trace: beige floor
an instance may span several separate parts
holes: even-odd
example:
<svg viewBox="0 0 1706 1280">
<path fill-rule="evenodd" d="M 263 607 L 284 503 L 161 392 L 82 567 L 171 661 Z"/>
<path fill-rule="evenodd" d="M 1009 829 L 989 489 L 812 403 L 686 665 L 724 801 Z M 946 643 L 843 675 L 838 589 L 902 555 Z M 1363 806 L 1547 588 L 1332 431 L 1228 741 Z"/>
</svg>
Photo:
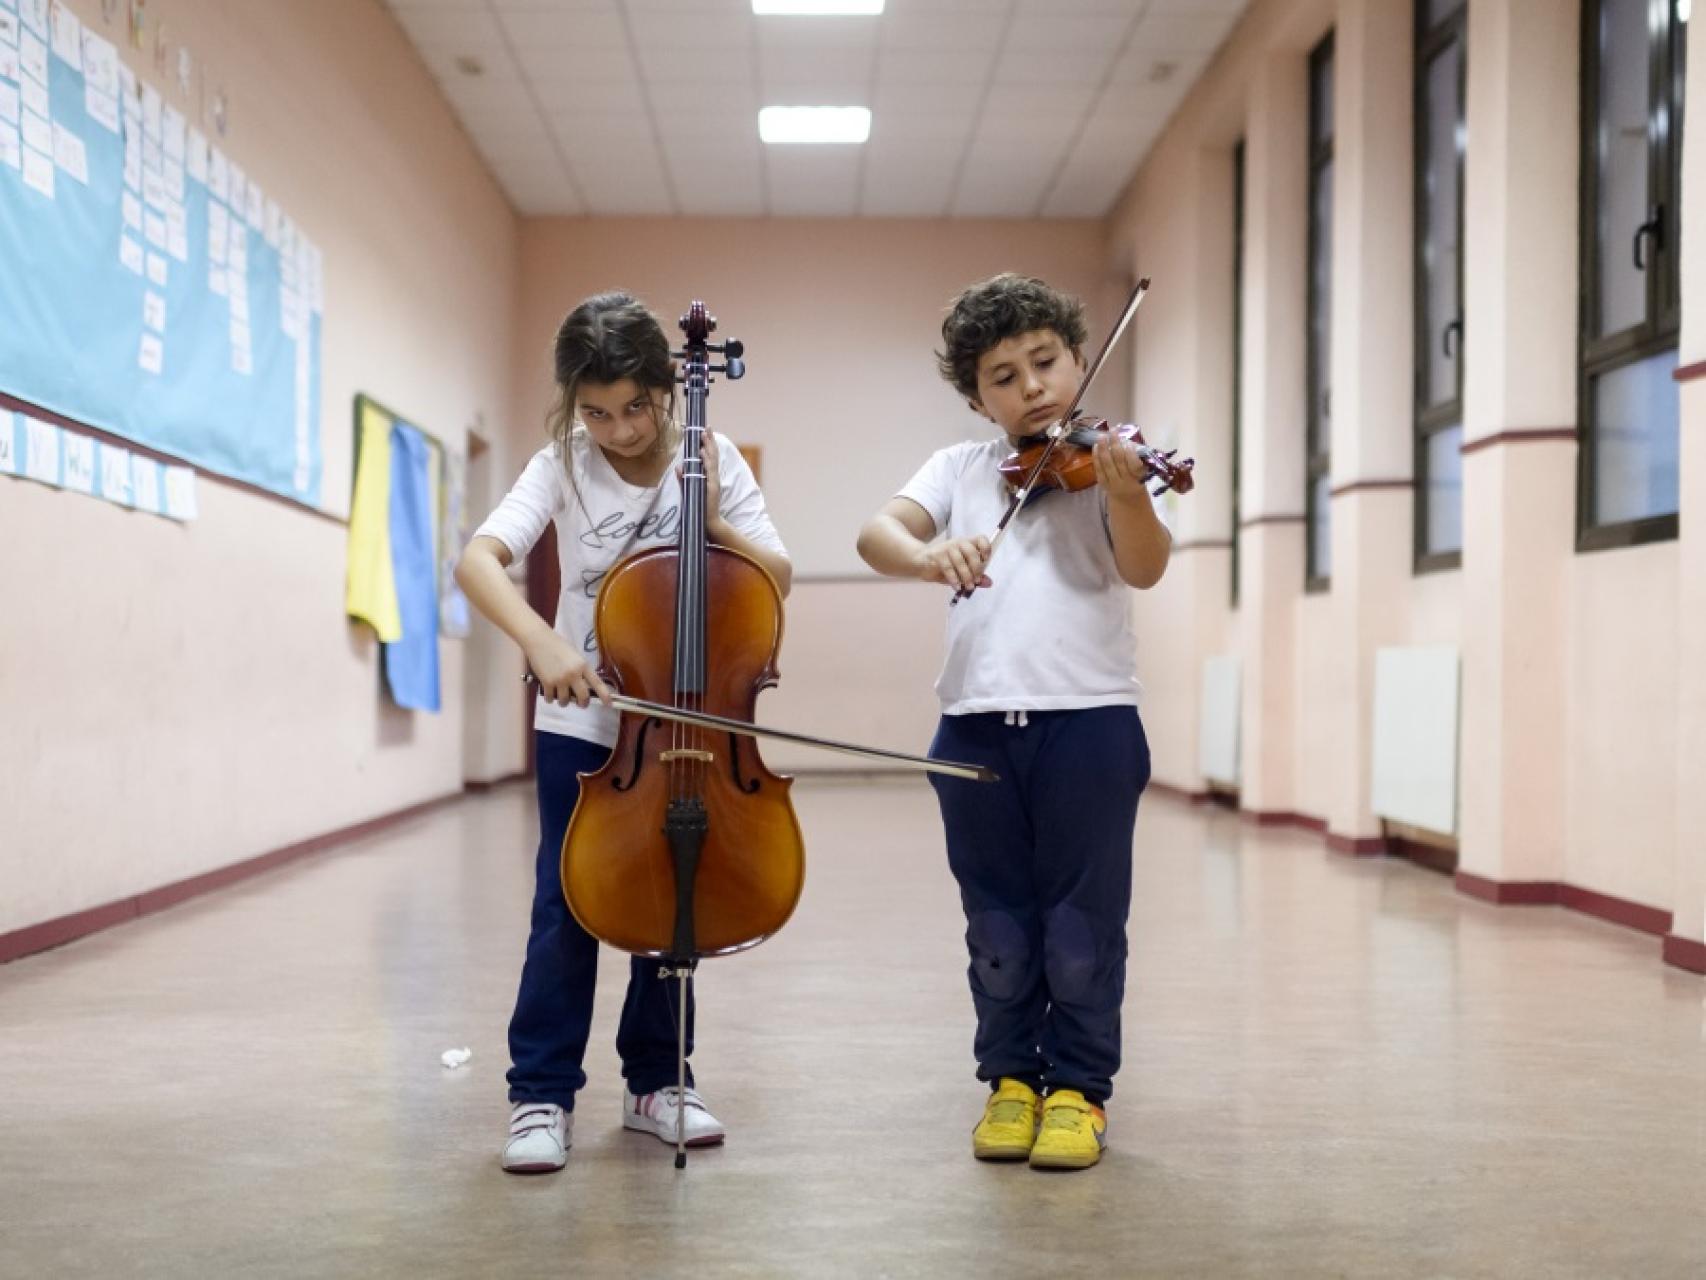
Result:
<svg viewBox="0 0 1706 1280">
<path fill-rule="evenodd" d="M 812 858 L 805 901 L 784 934 L 753 952 L 702 967 L 700 1081 L 733 1137 L 677 1174 L 664 1144 L 619 1130 L 613 1027 L 623 965 L 607 963 L 574 1150 L 563 1174 L 527 1180 L 500 1174 L 505 1024 L 523 942 L 533 824 L 530 792 L 513 788 L 442 810 L 383 836 L 0 971 L 0 1273 L 9 1276 L 1068 1276 L 1706 1276 L 1706 983 L 1659 965 L 1653 940 L 1554 909 L 1497 910 L 1453 894 L 1446 880 L 1403 864 L 1330 857 L 1312 837 L 1253 832 L 1228 817 L 1149 800 L 1141 816 L 1124 1068 L 1111 1109 L 1111 1153 L 1098 1170 L 1066 1176 L 974 1163 L 966 1148 L 977 1106 L 957 907 L 930 795 L 922 783 L 806 780 L 796 795 Z M 446 1072 L 439 1053 L 466 1043 L 473 1062 Z"/>
</svg>

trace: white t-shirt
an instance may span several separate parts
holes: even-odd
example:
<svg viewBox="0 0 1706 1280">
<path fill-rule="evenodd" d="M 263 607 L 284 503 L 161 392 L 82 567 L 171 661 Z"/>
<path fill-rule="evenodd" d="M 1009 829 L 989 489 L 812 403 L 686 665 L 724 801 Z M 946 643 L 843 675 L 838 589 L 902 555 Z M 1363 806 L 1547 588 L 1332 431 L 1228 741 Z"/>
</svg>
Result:
<svg viewBox="0 0 1706 1280">
<path fill-rule="evenodd" d="M 1118 574 L 1108 527 L 1105 491 L 1096 486 L 1081 491 L 1034 494 L 1010 525 L 986 572 L 994 583 L 947 610 L 947 657 L 936 688 L 944 714 L 1065 709 L 1137 703 L 1140 689 L 1135 673 L 1135 637 L 1131 627 L 1129 589 Z M 1009 490 L 997 467 L 1012 447 L 999 439 L 959 443 L 936 452 L 898 493 L 927 511 L 939 534 L 954 538 L 993 534 L 1009 503 Z"/>
<path fill-rule="evenodd" d="M 498 539 L 517 562 L 526 555 L 551 521 L 556 524 L 561 590 L 554 622 L 555 630 L 584 654 L 596 670 L 600 660 L 594 632 L 594 605 L 603 576 L 618 562 L 641 548 L 677 543 L 680 519 L 680 481 L 672 464 L 655 487 L 638 487 L 623 481 L 582 427 L 575 429 L 570 442 L 576 488 L 572 489 L 555 441 L 534 455 L 510 491 L 474 535 Z M 720 485 L 720 513 L 735 530 L 762 548 L 786 555 L 749 466 L 733 443 L 717 432 Z M 618 732 L 618 714 L 595 700 L 586 708 L 556 705 L 541 697 L 536 702 L 535 728 L 613 746 Z"/>
</svg>

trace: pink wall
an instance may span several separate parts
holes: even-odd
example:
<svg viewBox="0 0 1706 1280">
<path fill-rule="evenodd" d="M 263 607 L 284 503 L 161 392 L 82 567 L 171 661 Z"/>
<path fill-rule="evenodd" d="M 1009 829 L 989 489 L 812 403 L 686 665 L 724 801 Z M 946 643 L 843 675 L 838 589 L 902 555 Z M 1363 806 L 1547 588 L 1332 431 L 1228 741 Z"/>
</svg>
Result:
<svg viewBox="0 0 1706 1280">
<path fill-rule="evenodd" d="M 1134 274 L 1152 274 L 1156 288 L 1093 404 L 1200 458 L 1199 490 L 1169 507 L 1181 551 L 1160 588 L 1132 596 L 1158 780 L 1195 788 L 1201 659 L 1233 651 L 1244 661 L 1245 804 L 1323 817 L 1342 835 L 1367 836 L 1368 659 L 1378 644 L 1459 644 L 1465 671 L 1464 864 L 1494 879 L 1554 879 L 1674 912 L 1678 936 L 1700 940 L 1706 917 L 1706 675 L 1706 529 L 1685 517 L 1678 543 L 1579 557 L 1568 544 L 1573 445 L 1492 448 L 1466 459 L 1466 569 L 1416 578 L 1407 572 L 1408 493 L 1363 490 L 1335 504 L 1335 595 L 1304 596 L 1302 578 L 1303 57 L 1330 26 L 1340 32 L 1337 222 L 1346 235 L 1335 341 L 1334 483 L 1406 476 L 1403 326 L 1382 308 L 1408 309 L 1404 110 L 1378 109 L 1404 65 L 1409 0 L 1255 0 L 1105 222 L 516 220 L 390 16 L 374 0 L 294 0 L 289 6 L 155 0 L 148 12 L 185 36 L 232 96 L 228 149 L 326 250 L 325 406 L 326 512 L 347 512 L 350 398 L 363 390 L 450 440 L 478 421 L 492 447 L 474 515 L 495 500 L 542 438 L 552 333 L 569 306 L 594 289 L 631 287 L 669 320 L 700 296 L 749 347 L 749 378 L 712 396 L 712 426 L 763 449 L 766 491 L 797 568 L 779 689 L 765 696 L 760 719 L 839 737 L 922 750 L 934 719 L 942 598 L 930 588 L 871 577 L 852 552 L 855 529 L 935 447 L 988 431 L 934 374 L 943 306 L 963 284 L 1005 268 L 1041 274 L 1091 302 L 1094 343 Z M 182 527 L 20 482 L 1 482 L 0 539 L 30 552 L 0 561 L 0 598 L 17 602 L 0 629 L 0 812 L 0 933 L 176 881 L 519 768 L 526 722 L 514 649 L 483 626 L 470 644 L 443 644 L 446 712 L 432 718 L 387 709 L 371 637 L 342 618 L 344 525 L 203 479 L 200 520 Z M 1574 422 L 1574 158 L 1575 62 L 1575 7 L 1552 0 L 1471 2 L 1467 435 Z M 1242 529 L 1231 528 L 1230 148 L 1248 140 Z M 1706 503 L 1706 379 L 1683 389 L 1683 504 Z M 1706 256 L 1692 239 L 1684 245 L 1684 365 L 1706 360 Z M 1706 129 L 1686 130 L 1685 191 L 1706 200 Z M 780 747 L 765 754 L 778 769 L 855 767 L 845 759 Z M 1242 546 L 1243 604 L 1227 599 L 1231 538 Z M 1695 20 L 1690 65 L 1706 77 L 1706 24 Z M 99 0 L 73 0 L 80 18 L 100 24 Z"/>
<path fill-rule="evenodd" d="M 522 225 L 511 448 L 518 458 L 538 444 L 550 392 L 549 347 L 563 315 L 586 294 L 620 285 L 647 300 L 676 337 L 675 321 L 693 297 L 705 300 L 719 320 L 719 336 L 737 336 L 747 344 L 748 374 L 740 383 L 715 383 L 709 405 L 710 425 L 738 442 L 761 445 L 766 499 L 797 570 L 781 658 L 782 684 L 761 699 L 759 718 L 767 723 L 916 752 L 925 749 L 933 725 L 945 597 L 936 588 L 877 579 L 853 551 L 858 527 L 939 447 L 994 431 L 937 376 L 933 358 L 946 305 L 964 285 L 1006 269 L 1039 275 L 1087 300 L 1096 344 L 1126 282 L 1108 271 L 1101 225 L 1084 221 L 726 220 L 529 220 Z M 766 746 L 766 759 L 779 768 L 857 769 L 857 760 L 803 749 Z M 1123 410 L 1127 379 L 1116 364 L 1097 399 L 1105 413 Z"/>
<path fill-rule="evenodd" d="M 344 525 L 204 478 L 199 484 L 200 519 L 182 526 L 21 481 L 0 480 L 0 541 L 29 553 L 0 558 L 0 702 L 7 726 L 0 743 L 0 933 L 102 904 L 460 789 L 463 778 L 460 645 L 443 644 L 447 708 L 441 716 L 403 714 L 385 706 L 372 637 L 343 619 Z M 362 390 L 454 441 L 477 414 L 505 420 L 515 269 L 514 217 L 393 21 L 377 3 L 311 0 L 275 5 L 153 0 L 146 12 L 191 44 L 199 65 L 229 89 L 231 127 L 224 148 L 281 203 L 326 253 L 323 434 L 327 511 L 347 511 L 352 398 Z M 103 30 L 99 0 L 74 0 L 73 12 Z M 153 65 L 126 46 L 123 56 L 148 81 Z"/>
<path fill-rule="evenodd" d="M 1227 184 L 1233 142 L 1246 139 L 1243 518 L 1268 521 L 1243 530 L 1243 605 L 1223 605 L 1228 557 L 1212 544 L 1230 524 L 1227 491 L 1209 482 L 1183 502 L 1185 538 L 1210 544 L 1177 558 L 1163 589 L 1134 603 L 1142 634 L 1173 626 L 1189 633 L 1154 648 L 1146 671 L 1159 779 L 1198 789 L 1195 741 L 1202 658 L 1235 651 L 1244 665 L 1245 804 L 1324 818 L 1337 835 L 1370 836 L 1379 830 L 1368 803 L 1369 658 L 1382 645 L 1454 643 L 1464 654 L 1464 865 L 1491 879 L 1558 881 L 1675 913 L 1678 934 L 1699 939 L 1706 907 L 1706 802 L 1692 798 L 1706 761 L 1706 681 L 1690 657 L 1706 643 L 1706 538 L 1685 512 L 1706 498 L 1705 381 L 1684 388 L 1683 538 L 1677 543 L 1584 555 L 1573 552 L 1574 448 L 1566 442 L 1497 446 L 1466 459 L 1466 569 L 1415 577 L 1409 570 L 1411 495 L 1403 488 L 1370 487 L 1334 498 L 1334 586 L 1326 597 L 1301 592 L 1302 458 L 1303 59 L 1329 27 L 1336 33 L 1333 485 L 1402 480 L 1410 476 L 1410 5 L 1402 0 L 1257 0 L 1165 130 L 1110 218 L 1110 238 L 1141 272 L 1156 263 L 1157 295 L 1141 320 L 1134 378 L 1141 419 L 1175 428 L 1208 477 L 1228 466 L 1229 406 L 1217 391 L 1231 379 L 1208 353 L 1231 352 L 1231 320 L 1220 305 L 1231 248 Z M 1576 117 L 1579 70 L 1577 7 L 1550 0 L 1474 0 L 1470 7 L 1466 437 L 1575 423 L 1576 135 L 1555 122 Z M 1684 243 L 1684 364 L 1702 360 L 1703 255 L 1693 239 Z M 1687 130 L 1686 191 L 1706 192 L 1706 130 Z"/>
</svg>

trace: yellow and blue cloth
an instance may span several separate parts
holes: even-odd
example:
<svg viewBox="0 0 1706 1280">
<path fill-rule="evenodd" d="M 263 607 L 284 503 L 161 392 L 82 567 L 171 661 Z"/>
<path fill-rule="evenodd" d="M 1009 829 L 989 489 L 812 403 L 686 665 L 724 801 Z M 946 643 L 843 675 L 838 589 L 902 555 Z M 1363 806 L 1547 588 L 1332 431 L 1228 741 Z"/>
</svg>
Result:
<svg viewBox="0 0 1706 1280">
<path fill-rule="evenodd" d="M 386 680 L 394 701 L 404 708 L 437 712 L 441 706 L 439 673 L 438 520 L 442 456 L 437 444 L 411 425 L 393 418 L 371 402 L 361 403 L 357 463 L 350 522 L 345 612 L 371 626 L 383 645 Z"/>
</svg>

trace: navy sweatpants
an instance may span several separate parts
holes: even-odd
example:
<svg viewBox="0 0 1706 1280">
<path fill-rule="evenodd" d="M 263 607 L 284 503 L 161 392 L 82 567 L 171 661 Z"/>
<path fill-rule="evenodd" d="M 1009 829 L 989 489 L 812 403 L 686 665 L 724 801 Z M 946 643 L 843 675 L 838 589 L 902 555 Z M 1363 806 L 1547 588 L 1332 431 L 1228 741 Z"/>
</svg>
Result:
<svg viewBox="0 0 1706 1280">
<path fill-rule="evenodd" d="M 540 830 L 530 934 L 509 1036 L 512 1066 L 507 1075 L 511 1102 L 549 1102 L 573 1110 L 576 1092 L 586 1084 L 583 1061 L 591 1027 L 599 944 L 570 914 L 562 887 L 560 861 L 564 836 L 579 793 L 578 773 L 596 771 L 610 755 L 610 748 L 557 733 L 536 732 L 536 765 Z M 615 1043 L 629 1090 L 639 1096 L 677 1083 L 677 981 L 659 977 L 659 961 L 634 956 Z M 693 1004 L 689 982 L 688 1049 L 692 1048 Z"/>
<path fill-rule="evenodd" d="M 988 765 L 1002 776 L 994 785 L 932 775 L 946 830 L 949 864 L 960 888 L 967 926 L 968 975 L 977 1021 L 974 1049 L 981 1081 L 1011 1076 L 1038 1086 L 1078 1089 L 1098 1104 L 1108 1098 L 1120 1060 L 1120 1018 L 1127 949 L 1125 932 L 1131 896 L 1132 842 L 1138 799 L 1150 776 L 1149 748 L 1135 706 L 1026 712 L 1024 725 L 1002 713 L 942 716 L 930 755 Z"/>
</svg>

